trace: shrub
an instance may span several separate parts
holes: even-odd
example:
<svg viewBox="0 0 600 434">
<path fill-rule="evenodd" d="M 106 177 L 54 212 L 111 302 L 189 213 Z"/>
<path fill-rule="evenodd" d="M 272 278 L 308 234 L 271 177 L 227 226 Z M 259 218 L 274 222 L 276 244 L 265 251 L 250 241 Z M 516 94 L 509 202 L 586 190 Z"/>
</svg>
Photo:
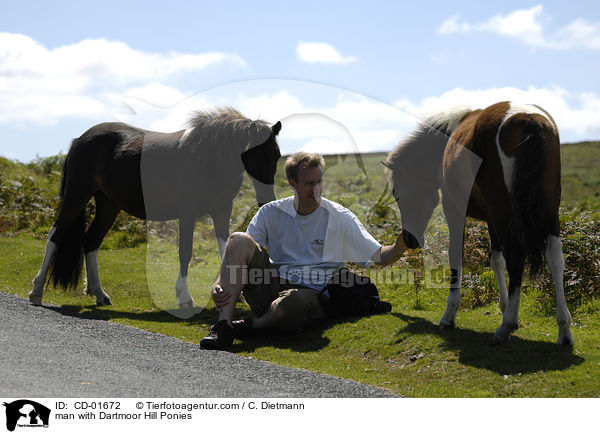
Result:
<svg viewBox="0 0 600 434">
<path fill-rule="evenodd" d="M 0 176 L 0 232 L 11 232 L 43 226 L 51 226 L 55 214 L 54 210 L 58 205 L 58 190 L 48 186 L 48 182 L 42 182 L 25 172 L 12 174 L 8 171 L 4 171 Z"/>
<path fill-rule="evenodd" d="M 44 158 L 38 157 L 31 163 L 24 164 L 0 158 L 0 233 L 12 233 L 20 231 L 31 231 L 36 237 L 45 238 L 56 217 L 60 201 L 59 192 L 65 155 L 60 154 L 56 156 Z M 119 248 L 134 246 L 146 240 L 146 230 L 144 222 L 125 213 L 120 213 L 111 232 L 119 234 L 116 244 Z M 94 201 L 90 201 L 86 209 L 88 225 L 95 214 L 95 206 Z"/>
<path fill-rule="evenodd" d="M 49 157 L 41 157 L 38 155 L 32 162 L 27 165 L 29 167 L 38 175 L 48 177 L 52 174 L 59 175 L 59 177 L 62 173 L 62 169 L 66 158 L 66 155 L 61 152 L 58 155 Z"/>
<path fill-rule="evenodd" d="M 497 301 L 499 297 L 499 290 L 494 272 L 490 270 L 489 271 L 485 271 L 480 274 L 466 274 L 463 276 L 461 293 L 461 306 L 469 308 L 474 308 L 486 305 L 494 301 Z"/>
<path fill-rule="evenodd" d="M 600 297 L 600 213 L 571 211 L 570 213 L 564 213 L 561 217 L 561 238 L 563 245 L 563 252 L 565 259 L 564 286 L 566 302 L 572 307 L 576 307 L 591 299 Z M 542 300 L 548 298 L 554 299 L 554 283 L 550 273 L 547 269 L 539 280 L 540 302 L 545 303 L 549 300 Z"/>
<path fill-rule="evenodd" d="M 468 218 L 465 224 L 464 249 L 463 264 L 464 269 L 476 271 L 489 266 L 489 262 L 490 242 L 487 227 L 485 223 Z"/>
</svg>

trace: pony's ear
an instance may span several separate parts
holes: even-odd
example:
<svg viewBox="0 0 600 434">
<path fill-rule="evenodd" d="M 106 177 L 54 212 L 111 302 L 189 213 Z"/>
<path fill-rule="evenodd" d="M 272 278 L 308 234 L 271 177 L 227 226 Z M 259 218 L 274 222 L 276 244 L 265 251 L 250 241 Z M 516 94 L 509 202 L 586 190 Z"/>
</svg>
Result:
<svg viewBox="0 0 600 434">
<path fill-rule="evenodd" d="M 392 170 L 392 164 L 390 162 L 386 161 L 380 161 L 381 164 L 388 169 Z"/>
<path fill-rule="evenodd" d="M 281 129 L 282 125 L 280 121 L 277 122 L 277 123 L 272 126 L 272 130 L 275 136 L 277 136 L 279 133 Z"/>
</svg>

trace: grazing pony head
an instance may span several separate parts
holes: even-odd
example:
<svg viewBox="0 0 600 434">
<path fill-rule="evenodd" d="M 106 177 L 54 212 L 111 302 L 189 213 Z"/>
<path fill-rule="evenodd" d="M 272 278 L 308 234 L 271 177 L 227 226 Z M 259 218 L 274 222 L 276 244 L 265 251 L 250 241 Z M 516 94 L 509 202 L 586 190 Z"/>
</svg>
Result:
<svg viewBox="0 0 600 434">
<path fill-rule="evenodd" d="M 472 110 L 465 108 L 458 108 L 451 111 L 438 114 L 429 117 L 404 141 L 397 145 L 382 164 L 390 170 L 390 179 L 393 189 L 393 196 L 397 203 L 401 215 L 404 241 L 410 249 L 423 247 L 425 230 L 435 208 L 439 201 L 439 188 L 441 187 L 443 154 L 450 135 L 462 120 Z"/>
</svg>

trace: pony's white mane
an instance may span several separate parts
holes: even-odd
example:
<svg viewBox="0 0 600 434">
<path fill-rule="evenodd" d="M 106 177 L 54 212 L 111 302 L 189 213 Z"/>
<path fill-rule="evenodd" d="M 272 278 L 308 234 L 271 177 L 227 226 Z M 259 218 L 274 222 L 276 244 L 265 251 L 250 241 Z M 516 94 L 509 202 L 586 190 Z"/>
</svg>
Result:
<svg viewBox="0 0 600 434">
<path fill-rule="evenodd" d="M 219 152 L 223 152 L 223 146 L 236 147 L 235 151 L 241 152 L 247 148 L 251 140 L 266 141 L 271 133 L 271 129 L 265 121 L 248 119 L 233 107 L 225 106 L 210 110 L 194 112 L 187 124 L 188 128 L 185 139 L 181 146 L 189 146 L 194 153 L 206 151 L 202 148 L 210 147 Z"/>
<path fill-rule="evenodd" d="M 426 115 L 421 123 L 421 128 L 429 129 L 429 133 L 435 131 L 449 135 L 454 131 L 467 114 L 473 111 L 470 107 L 463 105 L 455 106 L 440 112 L 431 113 Z"/>
<path fill-rule="evenodd" d="M 424 118 L 405 140 L 399 143 L 390 153 L 385 164 L 386 167 L 393 171 L 400 168 L 403 160 L 409 165 L 413 162 L 406 160 L 407 154 L 420 155 L 419 160 L 422 161 L 426 158 L 430 158 L 428 146 L 431 142 L 433 136 L 445 135 L 449 137 L 467 115 L 472 112 L 472 108 L 465 106 L 455 106 L 443 111 L 428 114 Z"/>
</svg>

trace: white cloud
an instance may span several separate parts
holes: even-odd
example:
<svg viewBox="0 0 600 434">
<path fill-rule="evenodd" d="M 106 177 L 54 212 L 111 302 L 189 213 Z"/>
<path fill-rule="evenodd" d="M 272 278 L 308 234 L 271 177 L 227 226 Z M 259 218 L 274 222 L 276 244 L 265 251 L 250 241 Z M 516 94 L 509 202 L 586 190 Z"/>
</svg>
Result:
<svg viewBox="0 0 600 434">
<path fill-rule="evenodd" d="M 185 100 L 170 109 L 134 107 L 137 114 L 132 118 L 121 119 L 148 129 L 163 131 L 173 131 L 181 128 L 191 111 L 227 103 L 236 107 L 245 115 L 253 119 L 260 118 L 272 123 L 282 119 L 283 126 L 279 141 L 283 153 L 291 153 L 301 149 L 317 151 L 323 153 L 345 153 L 390 150 L 413 130 L 419 120 L 430 114 L 464 104 L 474 109 L 486 107 L 494 103 L 507 100 L 519 103 L 537 104 L 547 109 L 557 122 L 563 141 L 589 140 L 600 137 L 600 96 L 594 93 L 573 93 L 559 87 L 547 88 L 530 88 L 503 87 L 474 90 L 457 88 L 418 101 L 403 99 L 391 105 L 351 92 L 332 87 L 307 83 L 302 87 L 291 90 L 278 90 L 271 93 L 258 91 L 254 93 L 249 83 L 242 93 L 237 91 L 226 97 L 227 89 L 221 88 L 214 95 L 201 94 Z M 281 81 L 272 88 L 284 89 L 288 86 L 298 86 L 298 82 Z M 318 102 L 311 101 L 310 93 L 319 94 Z"/>
<path fill-rule="evenodd" d="M 590 23 L 582 19 L 578 19 L 558 30 L 554 36 L 556 48 L 561 48 L 565 49 L 577 47 L 581 47 L 589 49 L 600 49 L 600 23 Z"/>
<path fill-rule="evenodd" d="M 440 26 L 437 30 L 437 33 L 442 34 L 466 33 L 472 30 L 472 25 L 468 23 L 464 22 L 459 22 L 459 15 L 457 14 L 445 20 Z"/>
<path fill-rule="evenodd" d="M 526 45 L 543 48 L 554 49 L 562 49 L 581 48 L 593 50 L 600 49 L 600 23 L 591 23 L 581 18 L 575 20 L 552 33 L 548 34 L 543 25 L 543 5 L 540 4 L 531 8 L 517 10 L 505 15 L 499 14 L 481 22 L 475 22 L 461 21 L 459 15 L 455 15 L 445 20 L 437 30 L 438 34 L 446 35 L 460 33 L 464 34 L 472 32 L 485 32 L 494 33 L 518 40 Z"/>
<path fill-rule="evenodd" d="M 47 126 L 55 124 L 58 119 L 65 118 L 95 118 L 102 114 L 108 113 L 105 105 L 95 98 L 82 95 L 70 94 L 63 95 L 41 94 L 24 94 L 14 98 L 9 95 L 0 94 L 0 123 L 30 123 Z"/>
<path fill-rule="evenodd" d="M 299 59 L 304 62 L 311 63 L 325 63 L 344 64 L 356 62 L 358 58 L 354 56 L 344 56 L 335 48 L 327 43 L 317 42 L 299 42 L 296 48 L 296 51 Z"/>
<path fill-rule="evenodd" d="M 200 96 L 188 97 L 174 88 L 160 85 L 150 85 L 128 91 L 123 95 L 113 95 L 114 102 L 112 114 L 117 120 L 149 130 L 165 132 L 171 132 L 178 131 L 187 127 L 187 122 L 194 111 L 214 107 L 207 99 Z"/>
<path fill-rule="evenodd" d="M 144 96 L 144 89 L 138 89 L 122 100 L 130 109 L 115 113 L 118 120 L 151 130 L 162 131 L 175 131 L 181 129 L 192 111 L 212 108 L 217 105 L 232 105 L 249 118 L 266 120 L 271 123 L 281 120 L 284 125 L 278 139 L 283 153 L 287 154 L 302 150 L 317 151 L 324 154 L 364 152 L 389 149 L 398 142 L 403 133 L 407 133 L 413 125 L 414 118 L 407 122 L 405 113 L 392 106 L 352 93 L 332 87 L 308 83 L 302 88 L 293 93 L 286 90 L 281 90 L 271 93 L 253 92 L 249 83 L 249 87 L 242 93 L 236 92 L 228 93 L 227 89 L 221 89 L 221 96 L 212 94 L 199 94 L 181 101 L 177 104 L 170 107 L 153 105 L 151 101 Z M 326 95 L 325 103 L 315 104 L 307 101 L 307 95 L 316 89 L 321 95 Z M 168 89 L 157 89 L 158 93 L 173 93 Z"/>
<path fill-rule="evenodd" d="M 232 104 L 248 117 L 255 119 L 261 118 L 274 122 L 292 113 L 306 113 L 309 108 L 300 100 L 299 96 L 294 95 L 286 90 L 280 90 L 270 94 L 267 93 L 256 96 L 246 93 L 238 94 Z"/>
<path fill-rule="evenodd" d="M 144 86 L 132 88 L 128 89 L 124 95 L 122 93 L 117 97 L 133 98 L 141 100 L 151 105 L 157 106 L 168 107 L 178 105 L 188 97 L 178 89 L 158 83 L 151 83 Z"/>
<path fill-rule="evenodd" d="M 271 122 L 282 120 L 283 126 L 280 136 L 280 143 L 283 151 L 288 153 L 302 149 L 318 150 L 322 153 L 357 152 L 365 152 L 390 149 L 416 124 L 416 119 L 397 107 L 351 92 L 328 86 L 306 83 L 306 89 L 296 89 L 295 93 L 280 91 L 270 94 L 264 94 L 254 97 L 242 96 L 234 103 L 247 117 L 260 117 Z M 306 96 L 311 93 L 318 93 L 326 102 L 311 103 Z"/>
<path fill-rule="evenodd" d="M 39 124 L 52 124 L 63 117 L 100 117 L 110 113 L 111 97 L 115 92 L 127 93 L 131 86 L 144 90 L 146 94 L 154 93 L 154 98 L 161 96 L 173 100 L 173 94 L 169 95 L 155 83 L 183 74 L 201 71 L 213 65 L 231 64 L 235 67 L 244 67 L 245 63 L 238 55 L 218 52 L 197 54 L 171 53 L 153 53 L 136 50 L 121 42 L 98 39 L 87 39 L 77 43 L 49 49 L 26 35 L 0 32 L 0 122 L 31 122 Z"/>
<path fill-rule="evenodd" d="M 303 148 L 316 149 L 323 153 L 354 152 L 365 152 L 390 149 L 416 125 L 416 119 L 395 107 L 352 92 L 314 83 L 285 80 L 265 80 L 244 82 L 217 88 L 183 100 L 171 107 L 157 107 L 145 98 L 138 98 L 138 94 L 124 100 L 134 111 L 124 110 L 116 115 L 118 119 L 144 128 L 160 131 L 174 131 L 182 128 L 191 111 L 211 108 L 217 105 L 232 105 L 250 119 L 262 119 L 271 123 L 281 120 L 283 125 L 279 140 L 283 153 L 291 153 Z M 273 92 L 265 91 L 265 84 L 272 88 Z M 167 89 L 161 90 L 170 93 Z"/>
</svg>

